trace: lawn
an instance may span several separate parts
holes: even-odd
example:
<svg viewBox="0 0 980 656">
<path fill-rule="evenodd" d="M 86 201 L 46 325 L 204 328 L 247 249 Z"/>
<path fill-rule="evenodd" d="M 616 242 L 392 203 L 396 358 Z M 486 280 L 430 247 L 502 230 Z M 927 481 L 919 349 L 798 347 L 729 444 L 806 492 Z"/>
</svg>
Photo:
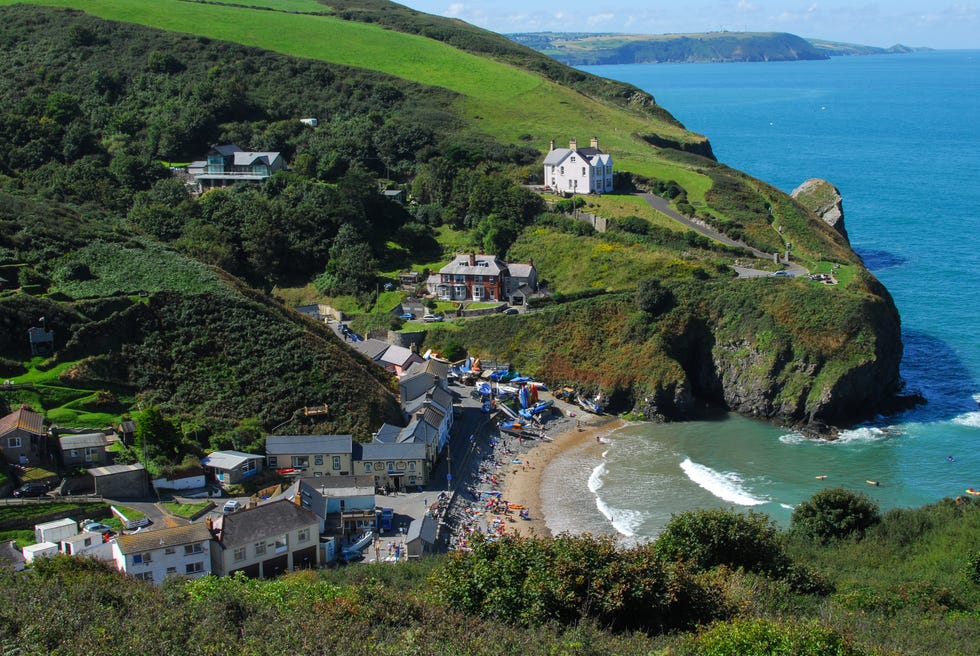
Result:
<svg viewBox="0 0 980 656">
<path fill-rule="evenodd" d="M 170 513 L 183 518 L 188 519 L 212 505 L 212 502 L 186 503 L 181 503 L 171 501 L 160 504 Z"/>
<path fill-rule="evenodd" d="M 0 531 L 0 542 L 15 541 L 17 548 L 22 549 L 27 546 L 35 544 L 35 533 L 31 530 L 10 530 L 6 531 Z"/>
<path fill-rule="evenodd" d="M 605 194 L 600 196 L 581 196 L 587 202 L 583 209 L 585 212 L 606 218 L 619 219 L 631 216 L 638 216 L 647 220 L 654 225 L 681 232 L 685 231 L 687 228 L 676 221 L 651 207 L 646 201 L 639 197 L 631 194 Z"/>
</svg>

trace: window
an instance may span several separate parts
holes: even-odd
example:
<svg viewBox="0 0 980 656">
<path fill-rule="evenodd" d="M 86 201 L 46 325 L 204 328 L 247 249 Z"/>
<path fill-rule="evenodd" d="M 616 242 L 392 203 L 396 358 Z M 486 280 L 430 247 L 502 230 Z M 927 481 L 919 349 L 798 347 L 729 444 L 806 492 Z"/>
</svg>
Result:
<svg viewBox="0 0 980 656">
<path fill-rule="evenodd" d="M 197 562 L 191 563 L 186 564 L 185 569 L 185 573 L 188 575 L 200 573 L 204 571 L 204 564 L 202 560 Z"/>
<path fill-rule="evenodd" d="M 17 436 L 12 436 L 8 438 L 8 448 L 21 448 L 22 444 L 21 438 Z"/>
<path fill-rule="evenodd" d="M 269 456 L 267 459 L 267 463 L 270 468 L 274 468 L 278 467 L 277 457 L 275 456 Z"/>
<path fill-rule="evenodd" d="M 75 458 L 79 457 L 78 456 L 78 450 L 74 449 L 70 450 L 70 457 Z"/>
<path fill-rule="evenodd" d="M 314 477 L 316 478 L 323 477 L 323 472 L 319 471 L 315 471 L 314 473 Z"/>
<path fill-rule="evenodd" d="M 248 459 L 242 466 L 242 471 L 247 472 L 252 471 L 256 469 L 256 461 L 252 459 Z"/>
<path fill-rule="evenodd" d="M 315 455 L 314 458 L 314 464 L 318 466 L 322 466 L 323 464 L 323 455 Z"/>
<path fill-rule="evenodd" d="M 280 553 L 284 552 L 288 550 L 288 540 L 286 535 L 281 535 L 276 538 L 275 545 L 275 552 Z"/>
<path fill-rule="evenodd" d="M 400 471 L 405 471 L 406 467 L 406 463 L 403 461 L 401 461 L 397 463 L 397 469 Z"/>
<path fill-rule="evenodd" d="M 144 572 L 135 574 L 133 578 L 147 582 L 153 582 L 153 571 Z"/>
<path fill-rule="evenodd" d="M 408 464 L 408 471 L 414 472 L 416 467 L 416 463 L 414 461 L 410 461 Z"/>
<path fill-rule="evenodd" d="M 309 456 L 292 456 L 292 468 L 304 468 L 308 467 L 309 461 Z"/>
<path fill-rule="evenodd" d="M 197 543 L 190 545 L 184 545 L 184 556 L 195 554 L 199 554 L 203 552 L 203 547 L 201 543 Z"/>
<path fill-rule="evenodd" d="M 365 464 L 364 462 L 365 469 L 365 473 L 371 473 L 372 471 L 372 463 L 368 462 L 366 462 Z"/>
<path fill-rule="evenodd" d="M 177 568 L 175 567 L 167 567 L 166 571 L 166 575 L 169 576 L 178 574 L 177 573 Z"/>
<path fill-rule="evenodd" d="M 233 553 L 233 557 L 234 561 L 241 561 L 245 560 L 246 556 L 246 547 L 237 547 Z"/>
<path fill-rule="evenodd" d="M 297 536 L 297 542 L 305 542 L 309 540 L 310 536 L 310 529 L 302 529 L 298 531 Z"/>
<path fill-rule="evenodd" d="M 341 467 L 341 457 L 339 456 L 333 456 L 333 464 L 332 466 L 334 470 L 339 470 Z"/>
<path fill-rule="evenodd" d="M 562 165 L 560 168 L 560 174 L 564 175 L 564 168 Z"/>
<path fill-rule="evenodd" d="M 254 552 L 257 557 L 266 554 L 266 544 L 263 540 L 263 542 L 255 543 L 254 546 Z"/>
<path fill-rule="evenodd" d="M 570 159 L 570 160 L 572 163 L 576 162 L 576 160 L 575 156 L 572 156 Z"/>
<path fill-rule="evenodd" d="M 587 173 L 586 167 L 582 167 L 582 174 L 584 177 Z"/>
<path fill-rule="evenodd" d="M 165 555 L 174 555 L 176 552 L 175 548 L 171 547 L 167 547 L 166 549 L 165 547 Z"/>
<path fill-rule="evenodd" d="M 93 459 L 97 457 L 102 449 L 95 447 L 86 448 L 86 459 Z"/>
<path fill-rule="evenodd" d="M 148 564 L 152 562 L 152 557 L 151 553 L 147 552 L 146 553 L 136 554 L 133 555 L 133 564 L 136 565 L 144 564 Z M 87 544 L 84 546 L 91 546 L 87 543 L 91 540 L 86 540 Z"/>
<path fill-rule="evenodd" d="M 387 463 L 387 469 L 389 472 L 393 472 L 394 470 L 394 462 L 390 461 L 388 462 Z"/>
</svg>

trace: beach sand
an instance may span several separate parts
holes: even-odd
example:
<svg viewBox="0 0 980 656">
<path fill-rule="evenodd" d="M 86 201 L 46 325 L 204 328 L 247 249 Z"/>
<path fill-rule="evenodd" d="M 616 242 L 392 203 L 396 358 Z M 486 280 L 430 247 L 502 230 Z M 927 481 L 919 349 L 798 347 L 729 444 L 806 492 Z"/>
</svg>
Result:
<svg viewBox="0 0 980 656">
<path fill-rule="evenodd" d="M 590 415 L 583 412 L 573 417 L 567 416 L 568 412 L 574 412 L 573 406 L 569 406 L 560 426 L 554 431 L 548 431 L 552 441 L 534 441 L 534 446 L 521 455 L 528 468 L 515 464 L 509 466 L 503 479 L 501 488 L 502 496 L 511 504 L 522 505 L 529 509 L 531 519 L 510 524 L 508 530 L 526 536 L 551 537 L 551 533 L 545 522 L 542 512 L 542 482 L 543 474 L 549 464 L 566 453 L 583 449 L 594 449 L 596 460 L 600 458 L 602 450 L 605 446 L 597 441 L 597 436 L 605 435 L 623 425 L 623 421 L 615 417 Z"/>
</svg>

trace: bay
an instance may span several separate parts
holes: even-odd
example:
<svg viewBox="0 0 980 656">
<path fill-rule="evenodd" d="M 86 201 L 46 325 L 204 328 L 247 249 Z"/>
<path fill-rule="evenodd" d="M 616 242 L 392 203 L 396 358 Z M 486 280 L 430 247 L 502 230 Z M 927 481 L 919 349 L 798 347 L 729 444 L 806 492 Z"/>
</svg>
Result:
<svg viewBox="0 0 980 656">
<path fill-rule="evenodd" d="M 923 505 L 980 485 L 980 293 L 980 185 L 975 181 L 980 162 L 980 51 L 937 51 L 902 55 L 834 58 L 828 61 L 730 64 L 672 64 L 587 67 L 587 72 L 631 83 L 649 92 L 689 129 L 708 136 L 718 160 L 789 192 L 809 177 L 826 178 L 842 191 L 846 226 L 853 246 L 893 295 L 902 317 L 905 348 L 902 373 L 908 387 L 923 392 L 927 405 L 847 431 L 836 443 L 815 442 L 774 425 L 728 414 L 712 420 L 667 425 L 635 424 L 609 435 L 603 448 L 571 453 L 550 465 L 543 476 L 543 512 L 551 531 L 618 533 L 637 541 L 655 537 L 671 514 L 697 508 L 733 507 L 767 512 L 785 526 L 795 505 L 823 487 L 841 486 L 867 493 L 886 508 Z"/>
</svg>

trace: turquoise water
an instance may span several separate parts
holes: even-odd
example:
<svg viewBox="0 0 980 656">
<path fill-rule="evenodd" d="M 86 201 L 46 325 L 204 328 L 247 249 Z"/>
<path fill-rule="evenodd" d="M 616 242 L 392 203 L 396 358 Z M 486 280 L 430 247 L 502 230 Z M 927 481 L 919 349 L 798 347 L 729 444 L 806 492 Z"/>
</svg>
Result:
<svg viewBox="0 0 980 656">
<path fill-rule="evenodd" d="M 825 178 L 841 189 L 846 223 L 852 245 L 894 297 L 902 317 L 905 352 L 902 373 L 908 387 L 923 392 L 929 403 L 908 412 L 845 432 L 837 443 L 812 442 L 784 429 L 730 414 L 716 420 L 668 425 L 634 425 L 608 436 L 604 448 L 583 450 L 553 464 L 544 475 L 545 518 L 552 530 L 615 532 L 638 539 L 654 537 L 672 513 L 703 507 L 739 507 L 769 512 L 779 523 L 787 523 L 794 505 L 825 486 L 842 486 L 867 492 L 885 508 L 924 504 L 980 486 L 980 293 L 980 183 L 980 51 L 946 51 L 906 55 L 842 58 L 819 62 L 594 66 L 587 71 L 628 82 L 648 91 L 690 130 L 707 135 L 719 160 L 789 192 L 809 177 Z"/>
</svg>

